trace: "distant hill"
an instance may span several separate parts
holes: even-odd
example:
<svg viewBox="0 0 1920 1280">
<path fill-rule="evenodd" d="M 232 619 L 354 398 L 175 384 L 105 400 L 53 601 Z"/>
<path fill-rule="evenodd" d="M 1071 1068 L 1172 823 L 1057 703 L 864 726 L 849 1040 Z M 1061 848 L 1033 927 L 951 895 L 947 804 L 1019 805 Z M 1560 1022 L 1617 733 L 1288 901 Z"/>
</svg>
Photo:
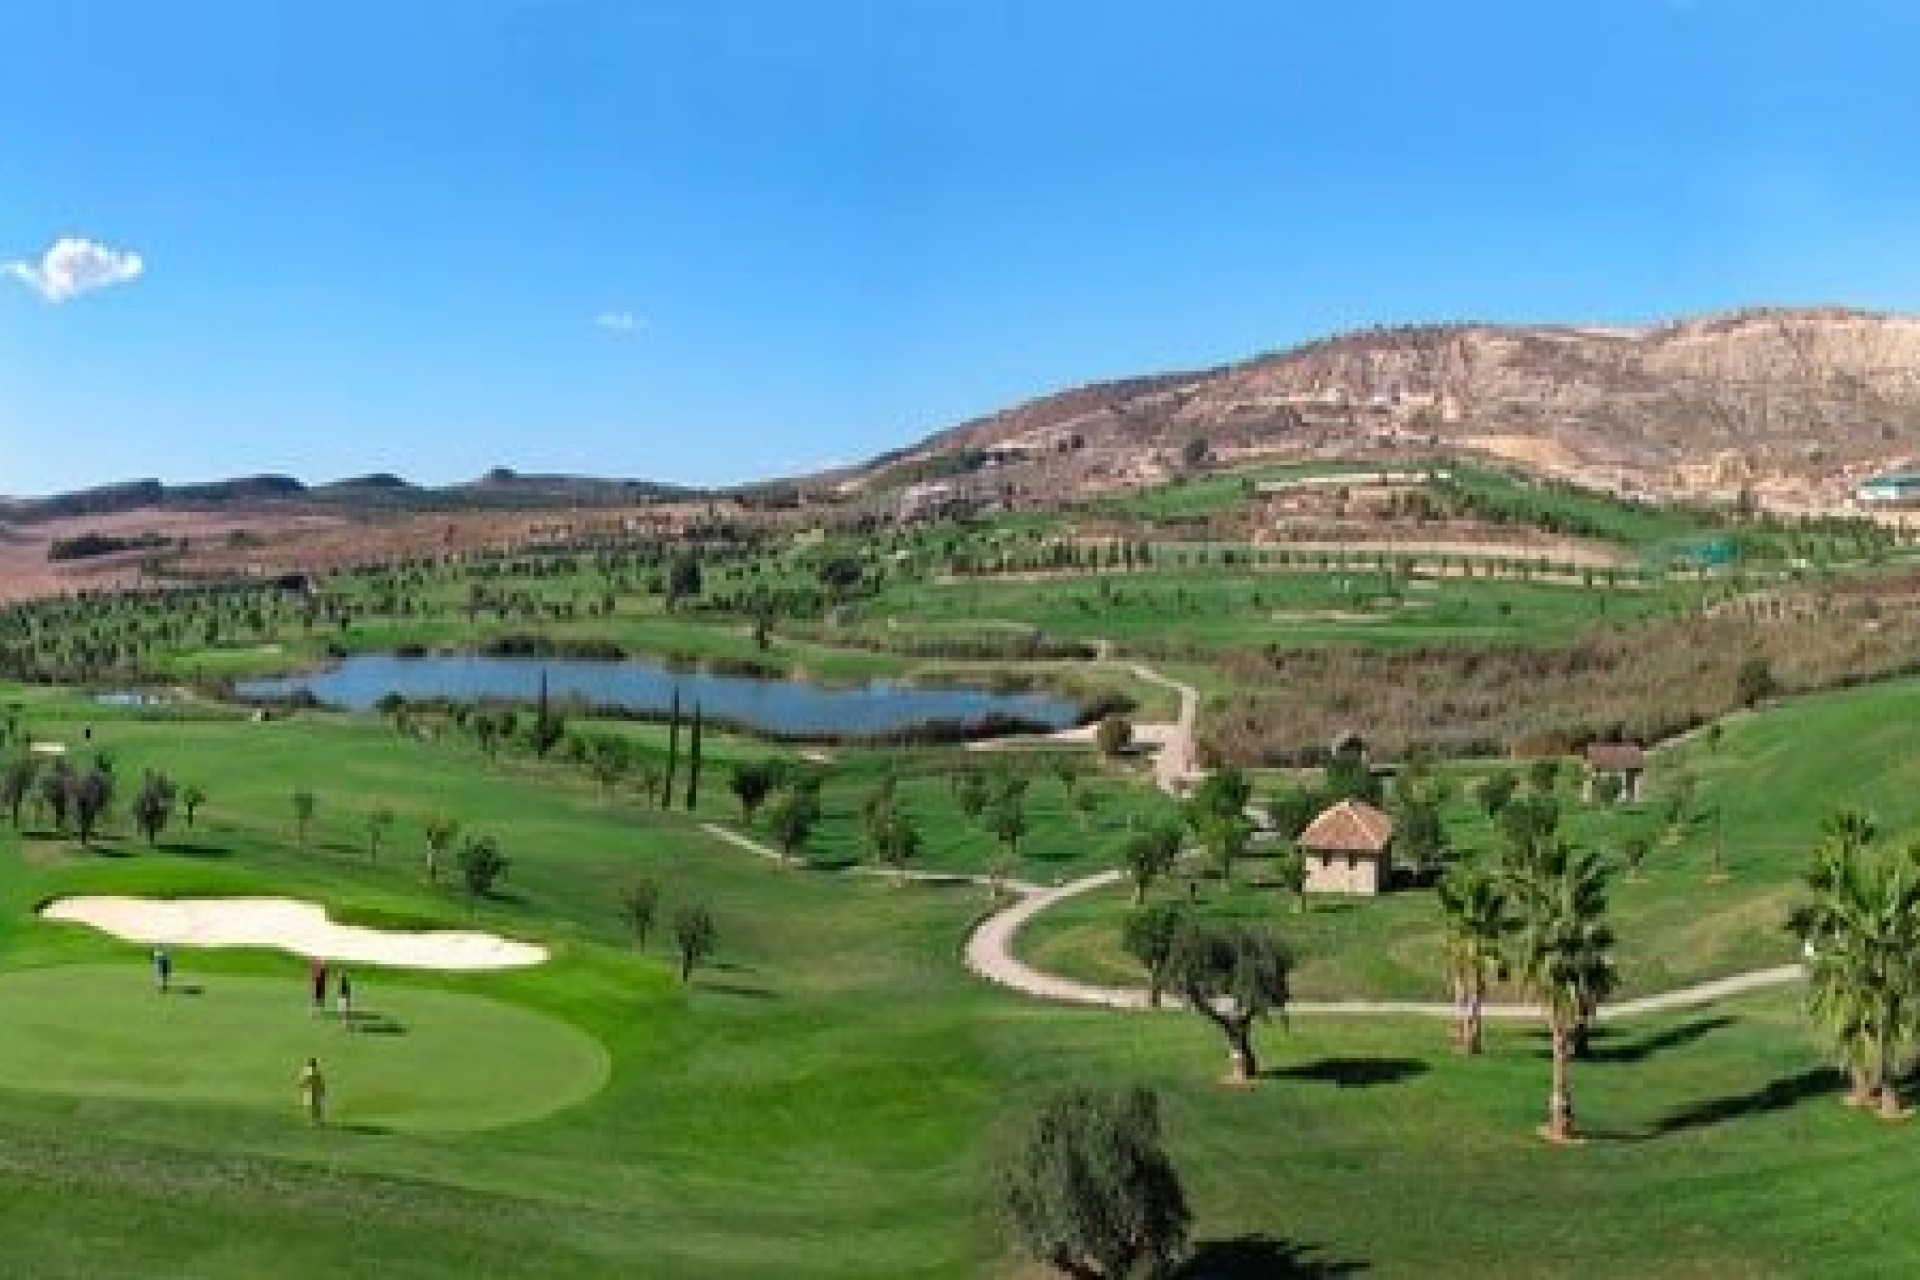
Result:
<svg viewBox="0 0 1920 1280">
<path fill-rule="evenodd" d="M 803 491 L 882 490 L 921 479 L 992 470 L 1000 488 L 1042 501 L 1158 479 L 1179 470 L 1196 441 L 1215 458 L 1271 458 L 1484 456 L 1603 487 L 1687 495 L 1747 489 L 1783 502 L 1816 505 L 1840 494 L 1849 480 L 1881 468 L 1920 466 L 1920 317 L 1835 308 L 1747 310 L 1644 326 L 1451 324 L 1374 329 L 1340 335 L 1232 364 L 1097 383 L 1045 396 L 952 428 L 852 468 L 710 492 L 635 480 L 493 471 L 467 484 L 425 488 L 385 473 L 311 486 L 274 474 L 171 487 L 150 479 L 33 500 L 0 500 L 0 519 L 17 522 L 146 508 L 293 504 L 329 513 L 537 509 L 621 504 L 724 494 L 763 506 L 792 505 Z"/>
<path fill-rule="evenodd" d="M 1361 331 L 1224 366 L 1095 384 L 1043 397 L 953 428 L 868 464 L 867 482 L 901 481 L 995 465 L 1047 462 L 1053 485 L 1098 484 L 1131 469 L 1173 466 L 1191 440 L 1204 440 L 1212 453 L 1308 457 L 1365 453 L 1470 452 L 1617 487 L 1700 490 L 1750 485 L 1787 494 L 1838 484 L 1838 478 L 1920 458 L 1920 317 L 1828 308 L 1751 310 L 1641 327 L 1442 325 Z"/>
<path fill-rule="evenodd" d="M 550 475 L 524 476 L 498 468 L 476 481 L 442 487 L 419 487 L 395 475 L 379 473 L 310 486 L 290 476 L 264 475 L 172 486 L 152 479 L 118 483 L 36 499 L 0 499 L 0 517 L 18 524 L 76 516 L 101 516 L 154 508 L 213 509 L 287 505 L 338 514 L 421 511 L 540 509 L 546 507 L 618 505 L 691 496 L 693 490 L 653 482 Z"/>
</svg>

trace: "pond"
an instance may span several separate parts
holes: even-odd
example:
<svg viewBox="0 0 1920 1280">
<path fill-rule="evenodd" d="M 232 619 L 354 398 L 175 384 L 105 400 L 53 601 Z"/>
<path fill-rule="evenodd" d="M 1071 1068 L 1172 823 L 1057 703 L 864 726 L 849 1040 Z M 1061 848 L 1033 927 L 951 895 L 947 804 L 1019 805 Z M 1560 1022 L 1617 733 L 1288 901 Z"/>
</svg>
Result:
<svg viewBox="0 0 1920 1280">
<path fill-rule="evenodd" d="M 890 736 L 934 723 L 957 723 L 974 729 L 1016 721 L 1023 727 L 1062 729 L 1077 723 L 1081 708 L 1072 699 L 1045 692 L 1006 693 L 958 686 L 925 686 L 879 681 L 850 686 L 822 686 L 799 681 L 716 675 L 680 670 L 649 662 L 444 655 L 421 657 L 371 654 L 352 656 L 321 672 L 241 682 L 239 696 L 278 700 L 306 692 L 327 705 L 366 711 L 391 692 L 413 701 L 434 699 L 531 701 L 537 699 L 543 674 L 554 702 L 573 700 L 644 715 L 667 712 L 676 693 L 685 711 L 698 704 L 709 721 L 792 737 Z"/>
</svg>

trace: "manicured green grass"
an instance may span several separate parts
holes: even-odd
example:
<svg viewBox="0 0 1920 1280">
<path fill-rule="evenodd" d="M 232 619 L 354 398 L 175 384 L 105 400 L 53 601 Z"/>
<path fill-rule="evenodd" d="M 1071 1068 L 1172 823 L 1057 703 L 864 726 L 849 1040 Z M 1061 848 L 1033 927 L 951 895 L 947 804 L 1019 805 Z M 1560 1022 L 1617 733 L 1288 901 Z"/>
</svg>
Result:
<svg viewBox="0 0 1920 1280">
<path fill-rule="evenodd" d="M 1912 1132 L 1846 1111 L 1790 993 L 1609 1029 L 1574 1081 L 1588 1146 L 1552 1151 L 1531 1136 L 1544 1108 L 1548 1066 L 1536 1028 L 1495 1028 L 1485 1060 L 1456 1060 L 1437 1021 L 1298 1019 L 1260 1034 L 1270 1076 L 1249 1092 L 1221 1087 L 1222 1042 L 1198 1017 L 1055 1008 L 988 988 L 960 968 L 960 941 L 983 904 L 978 890 L 909 886 L 775 867 L 704 835 L 684 817 L 602 798 L 577 772 L 408 743 L 380 725 L 321 715 L 267 723 L 144 720 L 57 697 L 22 698 L 35 729 L 74 740 L 86 722 L 128 780 L 149 765 L 204 783 L 213 796 L 196 832 L 176 831 L 155 852 L 126 837 L 123 818 L 99 851 L 0 827 L 0 1006 L 36 975 L 91 974 L 158 1016 L 135 950 L 87 930 L 38 922 L 32 906 L 59 892 L 283 892 L 323 902 L 349 918 L 466 924 L 468 904 L 421 876 L 417 815 L 442 808 L 497 837 L 513 861 L 502 896 L 470 913 L 475 923 L 554 946 L 551 965 L 495 975 L 376 974 L 367 999 L 425 1031 L 443 995 L 491 1035 L 492 1006 L 570 1027 L 603 1046 L 611 1071 L 599 1091 L 543 1117 L 492 1129 L 309 1130 L 298 1116 L 283 1048 L 263 1053 L 274 1079 L 260 1095 L 130 1096 L 123 1086 L 53 1090 L 0 1077 L 0 1225 L 9 1269 L 23 1275 L 951 1276 L 1016 1275 L 986 1210 L 994 1135 L 1059 1083 L 1143 1082 L 1161 1091 L 1170 1143 L 1195 1207 L 1200 1275 L 1281 1275 L 1306 1265 L 1409 1276 L 1900 1275 L 1920 1265 L 1920 1248 L 1897 1225 L 1911 1200 Z M 1781 797 L 1782 845 L 1827 772 L 1765 715 L 1733 726 L 1702 769 L 1703 793 L 1739 785 L 1739 761 Z M 636 948 L 617 912 L 619 891 L 643 876 L 659 882 L 667 905 L 708 904 L 722 929 L 718 961 L 682 989 L 661 936 Z M 297 962 L 264 953 L 181 954 L 183 973 L 217 1003 L 233 983 L 260 984 L 263 1019 L 302 1019 Z M 1832 713 L 1877 750 L 1896 750 L 1915 691 Z M 393 801 L 403 817 L 379 862 L 360 846 L 357 815 L 375 796 Z M 294 848 L 286 793 L 303 782 L 320 794 L 323 826 L 312 851 Z M 878 763 L 856 753 L 829 789 L 830 809 L 858 800 Z M 514 1043 L 475 1044 L 472 1080 L 512 1070 Z M 931 752 L 902 788 L 934 807 L 943 789 Z M 1700 880 L 1697 836 L 1672 856 L 1671 890 Z M 1735 850 L 1729 894 L 1760 876 L 1759 855 Z M 1622 930 L 1623 959 L 1667 945 L 1660 936 Z M 336 1078 L 344 1108 L 358 1067 L 343 1059 Z M 1036 813 L 1059 784 L 1035 778 Z M 1865 790 L 1898 798 L 1892 774 Z"/>
<path fill-rule="evenodd" d="M 309 1056 L 320 1058 L 329 1079 L 332 1120 L 347 1127 L 402 1131 L 475 1129 L 523 1123 L 589 1097 L 605 1083 L 608 1060 L 599 1042 L 563 1021 L 480 995 L 386 985 L 380 971 L 360 969 L 358 1006 L 350 1023 L 308 1011 L 303 969 L 275 978 L 193 970 L 180 971 L 171 995 L 159 995 L 144 965 L 61 965 L 0 976 L 0 1088 L 177 1103 L 215 1103 L 286 1115 L 297 1099 L 291 1081 Z"/>
<path fill-rule="evenodd" d="M 1594 623 L 1625 623 L 1675 611 L 1699 593 L 1678 583 L 1651 590 L 1471 578 L 1405 579 L 1367 569 L 1344 572 L 1314 569 L 1263 570 L 1210 567 L 1169 568 L 1033 581 L 987 577 L 897 587 L 849 612 L 851 617 L 884 628 L 891 618 L 906 617 L 920 633 L 977 629 L 985 619 L 1034 627 L 1050 637 L 1083 640 L 1112 639 L 1123 647 L 1216 649 L 1329 644 L 1387 646 L 1438 643 L 1536 644 L 1569 638 Z"/>
<path fill-rule="evenodd" d="M 1889 833 L 1920 832 L 1920 681 L 1906 680 L 1799 699 L 1726 721 L 1717 739 L 1703 734 L 1656 753 L 1647 801 L 1606 807 L 1585 803 L 1569 782 L 1558 793 L 1568 838 L 1606 854 L 1617 871 L 1611 891 L 1623 993 L 1642 994 L 1792 960 L 1797 952 L 1784 924 L 1823 817 L 1842 805 L 1862 808 Z M 1444 942 L 1438 908 L 1428 890 L 1403 889 L 1375 899 L 1315 900 L 1302 916 L 1260 859 L 1244 862 L 1236 886 L 1202 882 L 1198 909 L 1225 918 L 1270 920 L 1297 942 L 1300 992 L 1315 997 L 1445 998 Z M 1112 889 L 1069 901 L 1038 919 L 1020 939 L 1025 956 L 1036 963 L 1092 982 L 1138 984 L 1138 967 L 1120 948 L 1120 925 L 1132 907 L 1128 891 Z M 1445 809 L 1450 845 L 1465 858 L 1492 858 L 1500 838 L 1470 797 L 1471 784 L 1488 766 L 1459 770 L 1459 794 Z M 1683 773 L 1696 781 L 1695 800 L 1677 830 L 1665 825 L 1665 798 Z M 1653 841 L 1640 875 L 1628 875 L 1621 852 L 1636 833 Z M 1162 887 L 1157 896 L 1184 896 L 1177 887 Z"/>
</svg>

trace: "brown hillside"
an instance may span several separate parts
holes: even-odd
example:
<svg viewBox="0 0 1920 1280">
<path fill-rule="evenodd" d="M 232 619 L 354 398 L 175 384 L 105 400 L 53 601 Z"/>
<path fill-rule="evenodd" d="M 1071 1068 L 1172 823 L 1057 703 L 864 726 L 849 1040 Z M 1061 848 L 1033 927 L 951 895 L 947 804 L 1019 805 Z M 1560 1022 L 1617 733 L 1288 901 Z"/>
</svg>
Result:
<svg viewBox="0 0 1920 1280">
<path fill-rule="evenodd" d="M 907 464 L 967 449 L 1016 450 L 1060 472 L 1063 457 L 1081 454 L 1080 476 L 1091 488 L 1148 475 L 1172 465 L 1182 444 L 1201 435 L 1218 455 L 1410 454 L 1435 448 L 1485 453 L 1615 488 L 1694 493 L 1748 486 L 1784 503 L 1833 497 L 1848 477 L 1920 455 L 1920 317 L 1835 309 L 1746 311 L 1639 328 L 1459 325 L 1367 330 L 1213 370 L 1101 384 L 1046 397 L 939 434 L 901 456 Z"/>
</svg>

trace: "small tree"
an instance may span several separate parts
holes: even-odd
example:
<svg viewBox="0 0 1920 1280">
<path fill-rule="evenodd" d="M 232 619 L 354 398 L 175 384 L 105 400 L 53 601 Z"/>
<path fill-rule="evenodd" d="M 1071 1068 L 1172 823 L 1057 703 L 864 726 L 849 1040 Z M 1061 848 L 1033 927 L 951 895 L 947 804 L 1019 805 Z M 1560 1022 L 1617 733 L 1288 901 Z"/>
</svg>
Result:
<svg viewBox="0 0 1920 1280">
<path fill-rule="evenodd" d="M 1201 843 L 1207 850 L 1216 870 L 1223 881 L 1232 881 L 1235 864 L 1246 851 L 1253 831 L 1252 824 L 1243 816 L 1204 809 L 1189 810 L 1188 819 Z"/>
<path fill-rule="evenodd" d="M 819 802 L 812 791 L 797 787 L 776 803 L 770 813 L 770 828 L 785 858 L 790 862 L 797 860 L 819 818 Z"/>
<path fill-rule="evenodd" d="M 1100 803 L 1098 795 L 1093 790 L 1079 789 L 1074 792 L 1070 803 L 1078 824 L 1083 831 L 1091 827 L 1099 811 Z"/>
<path fill-rule="evenodd" d="M 611 801 L 615 789 L 626 775 L 630 767 L 631 751 L 626 740 L 615 735 L 605 734 L 596 738 L 588 749 L 588 769 L 601 789 L 603 801 Z"/>
<path fill-rule="evenodd" d="M 430 883 L 437 883 L 441 861 L 457 839 L 461 828 L 459 819 L 443 814 L 429 818 L 423 829 L 427 848 L 426 869 Z"/>
<path fill-rule="evenodd" d="M 906 865 L 919 856 L 922 844 L 920 833 L 909 817 L 895 808 L 889 807 L 884 818 L 875 825 L 870 834 L 871 843 L 877 861 L 893 870 L 897 881 L 904 882 Z"/>
<path fill-rule="evenodd" d="M 1497 880 L 1478 868 L 1460 866 L 1439 881 L 1436 892 L 1446 926 L 1448 968 L 1457 1012 L 1453 1035 L 1455 1049 L 1468 1055 L 1481 1053 L 1484 997 L 1490 978 L 1505 975 L 1506 965 L 1500 949 L 1509 928 L 1504 894 Z"/>
<path fill-rule="evenodd" d="M 1235 924 L 1216 926 L 1191 922 L 1178 933 L 1169 965 L 1172 978 L 1194 1011 L 1214 1024 L 1228 1040 L 1232 1082 L 1247 1085 L 1257 1078 L 1258 1068 L 1252 1037 L 1254 1025 L 1274 1012 L 1283 1015 L 1290 996 L 1291 957 L 1283 942 L 1268 929 Z"/>
<path fill-rule="evenodd" d="M 395 820 L 395 814 L 391 807 L 380 803 L 367 812 L 365 820 L 369 854 L 370 860 L 377 861 L 381 847 Z"/>
<path fill-rule="evenodd" d="M 75 779 L 71 766 L 64 757 L 57 757 L 47 772 L 40 780 L 40 804 L 51 818 L 55 832 L 63 836 L 67 832 L 72 805 Z"/>
<path fill-rule="evenodd" d="M 497 842 L 492 836 L 468 836 L 459 851 L 458 860 L 463 883 L 471 901 L 490 896 L 497 882 L 507 871 L 510 861 L 500 850 Z"/>
<path fill-rule="evenodd" d="M 136 825 L 151 847 L 155 845 L 171 819 L 176 792 L 174 784 L 162 774 L 150 771 L 144 777 L 133 806 L 133 815 Z"/>
<path fill-rule="evenodd" d="M 660 896 L 658 885 L 653 880 L 640 880 L 627 889 L 621 899 L 621 913 L 634 937 L 636 947 L 644 948 L 655 920 Z"/>
<path fill-rule="evenodd" d="M 1100 721 L 1096 729 L 1096 744 L 1102 755 L 1111 758 L 1118 757 L 1129 749 L 1133 740 L 1133 726 L 1126 717 L 1116 714 L 1109 714 Z"/>
<path fill-rule="evenodd" d="M 1294 840 L 1285 840 L 1276 850 L 1274 862 L 1276 880 L 1293 896 L 1296 912 L 1305 913 L 1309 905 L 1306 889 L 1309 878 L 1309 870 L 1306 852 Z"/>
<path fill-rule="evenodd" d="M 1438 803 L 1425 794 L 1414 794 L 1403 798 L 1397 807 L 1395 838 L 1396 853 L 1404 856 L 1411 871 L 1425 883 L 1443 869 L 1450 855 L 1447 838 Z"/>
<path fill-rule="evenodd" d="M 1622 852 L 1628 875 L 1637 880 L 1642 877 L 1645 860 L 1650 850 L 1650 841 L 1646 835 L 1636 833 L 1625 838 L 1622 843 Z"/>
<path fill-rule="evenodd" d="M 1163 902 L 1137 909 L 1128 915 L 1123 926 L 1122 943 L 1127 953 L 1141 965 L 1147 977 L 1149 1005 L 1156 1008 L 1161 1005 L 1164 991 L 1173 976 L 1171 966 L 1180 932 L 1188 924 L 1184 908 L 1178 903 Z"/>
<path fill-rule="evenodd" d="M 1080 777 L 1080 770 L 1078 762 L 1069 756 L 1055 756 L 1051 763 L 1052 773 L 1061 786 L 1064 798 L 1070 808 L 1075 798 Z"/>
<path fill-rule="evenodd" d="M 191 830 L 195 825 L 198 811 L 207 801 L 207 794 L 201 786 L 194 784 L 188 784 L 181 790 L 179 798 L 188 826 Z"/>
<path fill-rule="evenodd" d="M 991 800 L 991 790 L 984 776 L 976 769 L 967 769 L 960 774 L 956 789 L 956 801 L 964 815 L 970 820 L 979 820 Z"/>
<path fill-rule="evenodd" d="M 299 846 L 303 853 L 307 850 L 309 829 L 317 809 L 317 798 L 311 790 L 303 787 L 295 790 L 292 794 L 291 799 Z"/>
<path fill-rule="evenodd" d="M 113 794 L 113 778 L 110 772 L 98 764 L 74 778 L 71 787 L 71 804 L 78 835 L 83 845 L 90 845 L 111 805 Z"/>
<path fill-rule="evenodd" d="M 1321 795 L 1301 787 L 1293 786 L 1278 791 L 1267 804 L 1267 815 L 1282 840 L 1295 840 L 1302 833 L 1325 806 L 1325 800 Z"/>
<path fill-rule="evenodd" d="M 999 1158 L 999 1203 L 1017 1245 L 1032 1259 L 1069 1275 L 1113 1278 L 1163 1275 L 1186 1254 L 1191 1215 L 1179 1177 L 1164 1148 L 1156 1096 L 1143 1088 L 1113 1091 L 1074 1087 L 1047 1098 L 1025 1131 Z"/>
<path fill-rule="evenodd" d="M 717 930 L 710 912 L 702 905 L 691 905 L 680 909 L 675 915 L 674 924 L 675 943 L 680 957 L 680 974 L 683 982 L 689 982 L 694 968 L 711 955 L 717 944 Z"/>
<path fill-rule="evenodd" d="M 6 763 L 4 769 L 0 769 L 0 803 L 9 813 L 11 824 L 17 831 L 21 821 L 21 808 L 32 793 L 38 768 L 32 756 L 23 755 Z"/>
<path fill-rule="evenodd" d="M 742 763 L 733 767 L 729 780 L 729 787 L 741 805 L 744 820 L 752 823 L 760 807 L 775 788 L 777 774 L 767 761 Z"/>
<path fill-rule="evenodd" d="M 1133 883 L 1135 906 L 1143 904 L 1152 886 L 1170 871 L 1179 852 L 1181 837 L 1179 828 L 1170 826 L 1156 826 L 1131 834 L 1122 847 L 1121 858 Z"/>
<path fill-rule="evenodd" d="M 986 815 L 987 826 L 1010 858 L 1018 858 L 1020 842 L 1028 832 L 1028 822 L 1023 805 L 1011 796 L 1005 796 Z"/>
</svg>

